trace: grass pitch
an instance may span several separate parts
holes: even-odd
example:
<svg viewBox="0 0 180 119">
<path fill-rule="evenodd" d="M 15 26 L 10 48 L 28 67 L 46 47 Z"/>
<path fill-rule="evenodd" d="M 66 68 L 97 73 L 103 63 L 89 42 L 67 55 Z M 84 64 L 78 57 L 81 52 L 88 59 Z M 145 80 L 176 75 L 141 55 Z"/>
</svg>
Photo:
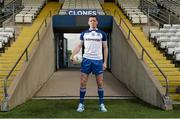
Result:
<svg viewBox="0 0 180 119">
<path fill-rule="evenodd" d="M 76 109 L 79 101 L 77 100 L 31 100 L 26 103 L 19 106 L 15 108 L 9 112 L 0 112 L 0 117 L 3 118 L 10 118 L 8 117 L 15 118 L 13 117 L 20 118 L 146 118 L 144 117 L 151 118 L 175 118 L 179 117 L 180 119 L 180 105 L 176 105 L 174 106 L 174 110 L 170 111 L 165 111 L 153 106 L 146 103 L 138 99 L 132 99 L 130 100 L 105 100 L 105 103 L 108 110 L 108 112 L 100 112 L 98 109 L 98 100 L 85 100 L 85 111 L 81 113 L 76 112 Z"/>
</svg>

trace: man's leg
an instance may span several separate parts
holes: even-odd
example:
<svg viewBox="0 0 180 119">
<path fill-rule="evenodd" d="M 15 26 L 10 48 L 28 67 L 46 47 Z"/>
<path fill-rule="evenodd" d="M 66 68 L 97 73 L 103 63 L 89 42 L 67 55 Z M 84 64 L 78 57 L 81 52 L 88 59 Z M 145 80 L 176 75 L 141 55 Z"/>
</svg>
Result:
<svg viewBox="0 0 180 119">
<path fill-rule="evenodd" d="M 77 109 L 77 112 L 83 112 L 85 108 L 84 107 L 84 99 L 86 92 L 86 87 L 88 79 L 88 74 L 82 73 L 81 72 L 80 85 L 80 102 Z"/>
<path fill-rule="evenodd" d="M 98 92 L 99 100 L 100 111 L 105 112 L 107 112 L 107 109 L 105 108 L 104 101 L 104 95 L 103 82 L 103 74 L 102 73 L 96 76 L 96 80 L 98 88 Z"/>
<path fill-rule="evenodd" d="M 104 95 L 103 82 L 103 74 L 100 74 L 96 76 L 96 80 L 98 88 L 99 104 L 103 104 L 104 102 Z"/>
<path fill-rule="evenodd" d="M 88 74 L 82 73 L 81 72 L 80 85 L 80 103 L 84 104 L 84 99 L 86 91 L 86 87 L 88 79 Z"/>
</svg>

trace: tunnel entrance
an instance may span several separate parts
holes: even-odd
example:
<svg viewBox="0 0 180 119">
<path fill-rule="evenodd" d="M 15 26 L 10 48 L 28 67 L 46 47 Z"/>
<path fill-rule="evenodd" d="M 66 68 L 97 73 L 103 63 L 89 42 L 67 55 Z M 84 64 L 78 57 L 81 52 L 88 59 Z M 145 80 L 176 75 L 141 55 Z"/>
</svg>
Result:
<svg viewBox="0 0 180 119">
<path fill-rule="evenodd" d="M 78 59 L 79 59 L 77 64 L 75 65 L 71 64 L 70 61 L 70 56 L 72 52 L 72 50 L 80 39 L 80 33 L 85 30 L 89 28 L 88 23 L 88 17 L 90 16 L 74 16 L 62 15 L 58 15 L 53 17 L 53 28 L 55 36 L 56 54 L 56 70 L 58 70 L 62 68 L 80 68 L 80 65 L 84 49 L 82 48 L 79 54 L 77 55 Z M 100 16 L 101 15 L 97 16 L 97 17 L 99 24 L 98 23 L 98 28 L 106 32 L 107 34 L 107 38 L 109 51 L 108 64 L 107 68 L 110 69 L 111 67 L 111 57 L 110 59 L 111 53 L 111 44 L 111 39 L 110 41 L 112 26 L 112 17 L 110 16 L 104 16 L 106 15 Z M 69 20 L 70 19 L 72 20 Z"/>
</svg>

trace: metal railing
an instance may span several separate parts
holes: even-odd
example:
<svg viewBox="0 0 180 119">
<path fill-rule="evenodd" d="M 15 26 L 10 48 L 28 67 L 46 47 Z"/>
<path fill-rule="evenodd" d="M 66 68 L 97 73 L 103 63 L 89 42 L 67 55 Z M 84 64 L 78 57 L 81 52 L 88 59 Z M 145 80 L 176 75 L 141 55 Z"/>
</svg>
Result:
<svg viewBox="0 0 180 119">
<path fill-rule="evenodd" d="M 175 2 L 173 1 L 167 1 L 168 3 L 171 2 L 169 3 L 173 4 L 175 5 L 171 6 L 172 8 L 168 10 L 167 10 L 163 8 L 165 7 L 163 4 L 165 4 L 164 2 L 166 1 L 164 0 L 162 3 L 161 1 L 162 5 L 164 6 L 164 7 L 160 7 L 159 8 L 159 3 L 155 3 L 157 4 L 156 6 L 151 3 L 147 0 L 142 0 L 143 2 L 143 4 L 141 4 L 141 11 L 148 15 L 148 14 L 155 19 L 158 20 L 161 25 L 166 24 L 175 24 L 180 23 L 179 15 L 177 15 L 177 14 L 179 10 L 176 9 L 176 7 L 180 8 L 180 5 L 174 4 Z M 154 11 L 157 9 L 159 11 Z"/>
<path fill-rule="evenodd" d="M 32 43 L 35 39 L 37 37 L 38 38 L 37 41 L 41 40 L 40 39 L 40 29 L 43 28 L 43 24 L 46 28 L 47 26 L 48 22 L 47 24 L 48 18 L 49 17 L 53 16 L 52 15 L 51 11 L 52 12 L 51 10 L 47 15 L 44 20 L 39 27 L 37 32 L 35 33 L 33 37 L 29 43 L 26 47 L 25 49 L 20 56 L 16 62 L 13 66 L 11 70 L 9 71 L 7 76 L 5 77 L 4 82 L 4 97 L 5 95 L 4 99 L 7 100 L 8 96 L 8 91 L 7 93 L 8 85 L 8 80 L 12 73 L 15 69 L 21 60 L 22 60 L 23 56 L 26 56 L 26 63 L 29 59 L 29 54 L 28 50 L 32 44 Z"/>
<path fill-rule="evenodd" d="M 0 16 L 0 24 L 2 24 L 6 19 L 11 17 L 11 15 L 14 22 L 15 14 L 17 13 L 22 9 L 21 2 L 20 0 L 12 0 L 11 2 L 5 5 L 4 5 L 2 13 L 2 16 Z"/>
<path fill-rule="evenodd" d="M 128 28 L 127 39 L 130 40 L 131 38 L 131 34 L 133 36 L 142 49 L 141 52 L 141 60 L 144 60 L 144 54 L 146 54 L 151 61 L 159 71 L 162 75 L 164 77 L 166 84 L 166 85 L 165 89 L 166 87 L 165 96 L 168 96 L 169 94 L 169 89 L 168 80 L 166 76 L 160 68 L 156 63 L 152 57 L 151 57 L 147 51 L 143 46 L 139 40 L 132 31 L 122 17 L 118 14 L 117 10 L 115 10 L 113 14 L 113 16 L 116 16 L 116 13 L 119 17 L 119 23 L 117 20 L 118 25 L 122 28 L 122 23 Z"/>
<path fill-rule="evenodd" d="M 111 15 L 111 11 L 108 9 L 103 8 L 104 14 L 106 12 L 107 15 Z"/>
</svg>

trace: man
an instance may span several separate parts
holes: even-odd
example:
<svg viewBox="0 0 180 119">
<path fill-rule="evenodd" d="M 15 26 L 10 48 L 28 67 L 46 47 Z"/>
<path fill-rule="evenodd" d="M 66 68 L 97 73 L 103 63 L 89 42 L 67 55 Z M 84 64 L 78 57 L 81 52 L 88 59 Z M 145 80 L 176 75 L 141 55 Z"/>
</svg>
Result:
<svg viewBox="0 0 180 119">
<path fill-rule="evenodd" d="M 76 59 L 74 57 L 80 50 L 81 48 L 84 43 L 85 51 L 83 55 L 83 59 L 81 64 L 80 91 L 80 102 L 77 109 L 77 112 L 83 112 L 85 108 L 84 107 L 84 99 L 86 91 L 86 86 L 88 79 L 89 74 L 91 73 L 95 74 L 98 88 L 99 104 L 99 110 L 103 112 L 107 112 L 107 109 L 105 108 L 104 101 L 103 79 L 103 70 L 105 70 L 107 66 L 108 49 L 107 44 L 107 37 L 106 33 L 102 31 L 97 28 L 98 22 L 96 16 L 90 16 L 89 19 L 88 24 L 90 27 L 89 29 L 81 33 L 80 37 L 80 41 L 79 43 L 74 49 L 70 58 L 71 58 L 72 63 L 76 63 Z M 103 54 L 104 52 L 104 64 L 103 61 Z M 103 48 L 103 53 L 102 54 L 102 50 Z"/>
</svg>

